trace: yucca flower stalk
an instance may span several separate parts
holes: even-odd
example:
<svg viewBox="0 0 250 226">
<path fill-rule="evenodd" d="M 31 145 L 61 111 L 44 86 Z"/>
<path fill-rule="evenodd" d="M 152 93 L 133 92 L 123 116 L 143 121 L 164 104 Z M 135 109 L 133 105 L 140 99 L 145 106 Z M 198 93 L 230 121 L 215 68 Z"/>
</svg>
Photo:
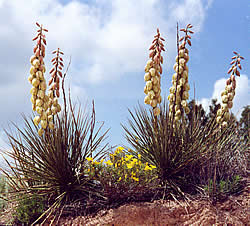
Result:
<svg viewBox="0 0 250 226">
<path fill-rule="evenodd" d="M 30 91 L 32 95 L 31 99 L 32 105 L 32 109 L 38 113 L 38 115 L 34 117 L 33 121 L 36 126 L 38 126 L 40 122 L 41 127 L 38 131 L 38 134 L 41 136 L 47 128 L 54 129 L 54 115 L 61 111 L 61 106 L 60 106 L 56 97 L 60 97 L 59 90 L 59 79 L 58 75 L 62 78 L 62 72 L 60 71 L 64 65 L 62 64 L 63 59 L 58 55 L 63 53 L 58 49 L 52 53 L 58 53 L 56 57 L 52 59 L 52 63 L 56 66 L 50 71 L 51 76 L 51 80 L 49 81 L 49 85 L 53 84 L 47 96 L 46 93 L 47 86 L 45 76 L 44 78 L 45 68 L 44 62 L 43 60 L 45 56 L 45 49 L 46 41 L 45 36 L 42 32 L 48 32 L 48 30 L 43 28 L 39 23 L 35 23 L 39 27 L 37 36 L 33 40 L 33 41 L 37 40 L 37 43 L 33 51 L 34 55 L 31 57 L 30 62 L 32 65 L 30 69 L 30 75 L 28 79 L 33 86 Z"/>
<path fill-rule="evenodd" d="M 161 51 L 165 51 L 163 42 L 161 41 L 166 41 L 160 35 L 159 29 L 157 29 L 157 33 L 154 37 L 154 41 L 153 39 L 152 44 L 149 49 L 150 51 L 151 49 L 149 56 L 150 60 L 147 61 L 147 63 L 145 67 L 145 72 L 144 79 L 146 83 L 146 85 L 144 88 L 144 93 L 147 95 L 144 100 L 145 104 L 148 104 L 152 106 L 154 114 L 155 117 L 159 115 L 160 113 L 160 108 L 156 105 L 160 104 L 162 99 L 161 94 L 161 80 L 162 68 L 161 64 L 163 63 L 163 58 L 161 55 Z"/>
<path fill-rule="evenodd" d="M 185 36 L 179 39 L 178 34 L 178 23 L 177 26 L 177 44 L 178 54 L 176 57 L 176 62 L 173 67 L 176 73 L 173 74 L 172 79 L 172 85 L 173 85 L 170 89 L 170 95 L 168 96 L 168 100 L 170 101 L 169 105 L 170 117 L 174 117 L 174 121 L 179 121 L 184 113 L 184 111 L 187 115 L 190 111 L 188 107 L 187 101 L 189 97 L 189 93 L 190 87 L 188 81 L 188 68 L 187 63 L 189 60 L 189 52 L 187 48 L 186 47 L 186 43 L 188 43 L 191 47 L 191 40 L 190 42 L 191 36 L 189 35 L 194 33 L 190 30 L 193 26 L 190 24 L 187 25 L 185 29 L 179 29 L 185 33 Z M 180 46 L 179 42 L 181 42 Z"/>
<path fill-rule="evenodd" d="M 51 61 L 54 66 L 50 71 L 49 74 L 50 72 L 51 77 L 48 83 L 49 87 L 50 86 L 48 95 L 50 99 L 48 104 L 49 106 L 48 111 L 47 109 L 49 124 L 49 128 L 52 129 L 54 128 L 54 117 L 52 117 L 61 111 L 61 107 L 59 103 L 58 104 L 58 99 L 60 96 L 60 76 L 62 79 L 62 70 L 64 66 L 63 62 L 63 58 L 59 54 L 64 55 L 64 54 L 58 47 L 58 49 L 52 52 L 52 54 L 56 54 L 56 58 L 55 56 Z"/>
<path fill-rule="evenodd" d="M 30 59 L 31 66 L 30 71 L 30 77 L 29 75 L 28 80 L 32 85 L 33 86 L 30 91 L 32 95 L 31 99 L 32 105 L 32 109 L 38 113 L 38 116 L 35 116 L 33 122 L 34 120 L 35 125 L 39 126 L 39 122 L 41 124 L 41 128 L 38 130 L 38 134 L 41 136 L 46 128 L 47 128 L 47 115 L 46 111 L 48 108 L 48 104 L 49 98 L 46 94 L 46 87 L 47 89 L 46 81 L 44 77 L 44 75 L 45 71 L 46 71 L 44 62 L 45 52 L 46 38 L 43 32 L 48 32 L 48 30 L 38 23 L 35 24 L 40 28 L 37 31 L 38 33 L 34 39 L 33 37 L 33 41 L 37 40 L 37 43 L 33 50 L 34 54 Z"/>
<path fill-rule="evenodd" d="M 240 78 L 240 72 L 238 69 L 239 67 L 240 71 L 242 69 L 241 64 L 241 59 L 244 59 L 241 55 L 234 51 L 235 56 L 232 57 L 232 60 L 230 64 L 232 65 L 228 71 L 228 74 L 230 74 L 230 76 L 226 81 L 226 86 L 224 90 L 223 90 L 221 94 L 222 102 L 221 108 L 217 111 L 217 118 L 216 116 L 217 123 L 221 125 L 221 127 L 226 127 L 230 118 L 230 114 L 229 111 L 233 106 L 233 101 L 235 94 L 236 85 L 236 81 L 235 76 L 239 76 Z"/>
</svg>

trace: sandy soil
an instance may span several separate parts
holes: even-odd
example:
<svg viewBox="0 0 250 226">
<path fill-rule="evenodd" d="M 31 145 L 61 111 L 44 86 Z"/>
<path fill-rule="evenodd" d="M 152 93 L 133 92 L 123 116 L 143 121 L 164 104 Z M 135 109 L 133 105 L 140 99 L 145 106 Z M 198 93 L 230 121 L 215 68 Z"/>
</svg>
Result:
<svg viewBox="0 0 250 226">
<path fill-rule="evenodd" d="M 150 225 L 205 225 L 203 226 L 212 225 L 250 225 L 250 196 L 249 194 L 250 188 L 249 185 L 242 194 L 238 196 L 232 196 L 224 202 L 218 203 L 216 205 L 212 205 L 208 200 L 198 200 L 187 203 L 183 202 L 165 201 L 159 201 L 139 203 L 134 203 L 126 204 L 115 209 L 111 209 L 107 211 L 100 211 L 95 217 L 87 216 L 80 216 L 75 218 L 69 217 L 61 218 L 57 224 L 61 226 L 68 225 L 74 226 L 81 225 L 92 226 L 97 225 L 124 226 L 126 225 L 135 226 L 139 225 L 143 226 Z M 0 216 L 0 225 L 5 225 L 11 217 L 11 211 L 10 209 Z"/>
</svg>

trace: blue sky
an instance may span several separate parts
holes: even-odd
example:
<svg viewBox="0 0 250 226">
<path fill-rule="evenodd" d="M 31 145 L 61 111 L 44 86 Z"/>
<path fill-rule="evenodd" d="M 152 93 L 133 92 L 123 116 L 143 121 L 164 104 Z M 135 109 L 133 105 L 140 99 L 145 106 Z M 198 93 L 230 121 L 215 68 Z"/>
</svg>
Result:
<svg viewBox="0 0 250 226">
<path fill-rule="evenodd" d="M 176 21 L 182 27 L 188 23 L 192 23 L 195 33 L 192 37 L 192 47 L 190 47 L 189 80 L 191 86 L 190 99 L 193 99 L 193 83 L 195 83 L 196 93 L 196 98 L 207 108 L 211 99 L 217 97 L 224 88 L 230 61 L 233 51 L 237 51 L 246 58 L 242 63 L 241 77 L 237 79 L 236 95 L 232 111 L 237 114 L 243 107 L 250 103 L 249 92 L 249 25 L 250 20 L 249 13 L 250 3 L 246 0 L 236 1 L 230 0 L 111 0 L 74 1 L 58 0 L 0 0 L 0 66 L 1 70 L 0 97 L 0 147 L 7 148 L 6 139 L 2 130 L 8 127 L 10 120 L 22 126 L 21 112 L 27 115 L 32 113 L 29 91 L 31 87 L 27 80 L 30 66 L 29 59 L 31 57 L 34 44 L 31 40 L 35 36 L 36 20 L 49 30 L 47 37 L 47 53 L 45 62 L 47 71 L 52 67 L 49 62 L 52 58 L 51 52 L 59 46 L 65 53 L 64 61 L 67 63 L 72 55 L 72 63 L 68 73 L 66 84 L 71 87 L 73 99 L 84 104 L 86 100 L 90 103 L 94 98 L 96 107 L 97 121 L 105 121 L 105 128 L 111 128 L 108 141 L 113 145 L 126 143 L 120 123 L 126 124 L 129 114 L 126 108 L 132 108 L 139 103 L 143 104 L 144 97 L 143 88 L 145 84 L 144 79 L 144 66 L 148 59 L 148 49 L 158 26 L 165 41 L 165 47 L 167 51 L 163 54 L 164 59 L 162 81 L 162 96 L 166 96 L 170 87 L 174 61 L 176 54 Z"/>
</svg>

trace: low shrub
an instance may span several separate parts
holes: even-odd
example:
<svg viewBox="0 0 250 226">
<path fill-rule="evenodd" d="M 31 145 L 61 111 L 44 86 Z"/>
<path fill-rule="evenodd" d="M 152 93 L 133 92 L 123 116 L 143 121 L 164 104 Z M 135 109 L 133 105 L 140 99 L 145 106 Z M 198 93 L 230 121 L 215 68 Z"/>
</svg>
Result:
<svg viewBox="0 0 250 226">
<path fill-rule="evenodd" d="M 156 172 L 156 166 L 152 165 L 147 162 L 142 161 L 140 153 L 136 156 L 130 153 L 131 150 L 126 150 L 122 147 L 118 147 L 113 154 L 111 153 L 108 160 L 101 159 L 100 162 L 92 160 L 94 158 L 86 158 L 89 162 L 88 174 L 100 183 L 108 200 L 107 205 L 112 206 L 117 206 L 123 203 L 128 201 L 151 200 L 155 190 L 158 186 L 158 178 Z"/>
</svg>

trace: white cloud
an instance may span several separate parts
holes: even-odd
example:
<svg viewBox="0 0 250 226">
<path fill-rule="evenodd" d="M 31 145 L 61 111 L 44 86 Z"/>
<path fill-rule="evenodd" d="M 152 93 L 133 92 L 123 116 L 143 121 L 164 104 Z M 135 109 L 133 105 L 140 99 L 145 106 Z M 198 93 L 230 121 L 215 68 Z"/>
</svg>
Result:
<svg viewBox="0 0 250 226">
<path fill-rule="evenodd" d="M 235 97 L 233 101 L 234 105 L 233 106 L 232 111 L 239 119 L 243 108 L 243 107 L 250 104 L 250 100 L 249 91 L 250 81 L 247 75 L 243 74 L 240 77 L 236 76 L 236 84 L 237 84 L 235 92 Z M 222 77 L 222 79 L 217 80 L 214 85 L 213 93 L 211 98 L 203 98 L 199 101 L 207 112 L 209 109 L 209 105 L 211 104 L 211 100 L 213 99 L 217 99 L 220 104 L 221 102 L 221 93 L 225 88 L 226 83 L 226 79 Z"/>
<path fill-rule="evenodd" d="M 45 25 L 49 30 L 47 36 L 49 45 L 48 47 L 49 53 L 54 48 L 61 47 L 65 53 L 73 55 L 72 67 L 77 67 L 76 79 L 82 82 L 87 82 L 96 83 L 105 80 L 116 79 L 127 73 L 141 71 L 145 63 L 147 56 L 147 50 L 158 25 L 162 32 L 163 36 L 167 35 L 167 42 L 168 56 L 175 56 L 175 50 L 175 30 L 176 22 L 179 21 L 183 26 L 188 22 L 193 23 L 195 31 L 199 31 L 203 25 L 207 5 L 210 5 L 211 0 L 204 1 L 198 0 L 172 1 L 152 0 L 139 0 L 135 2 L 131 0 L 124 1 L 120 0 L 108 1 L 110 0 L 93 1 L 89 4 L 78 1 L 72 1 L 67 4 L 63 5 L 57 0 L 34 0 L 30 1 L 20 0 L 6 1 L 2 5 L 2 11 L 5 15 L 4 21 L 9 21 L 9 23 L 0 23 L 1 29 L 6 38 L 17 39 L 17 36 L 19 41 L 15 41 L 17 46 L 21 43 L 25 43 L 24 47 L 28 53 L 28 48 L 32 44 L 26 41 L 31 39 L 31 34 L 34 34 L 34 22 L 39 21 Z"/>
</svg>

